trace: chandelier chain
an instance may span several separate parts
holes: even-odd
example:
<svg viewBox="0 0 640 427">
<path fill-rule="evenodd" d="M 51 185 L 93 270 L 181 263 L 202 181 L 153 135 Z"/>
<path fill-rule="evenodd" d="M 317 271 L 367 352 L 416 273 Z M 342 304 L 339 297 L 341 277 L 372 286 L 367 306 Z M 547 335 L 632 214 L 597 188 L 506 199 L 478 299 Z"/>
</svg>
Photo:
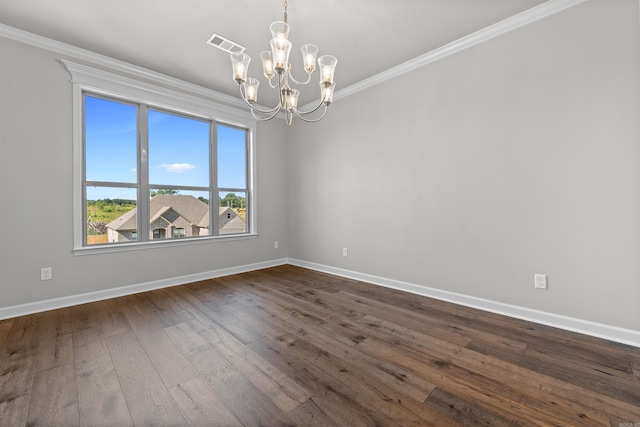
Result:
<svg viewBox="0 0 640 427">
<path fill-rule="evenodd" d="M 288 23 L 287 20 L 288 15 L 287 14 L 287 7 L 288 5 L 287 0 L 284 0 L 284 22 L 287 23 Z"/>
</svg>

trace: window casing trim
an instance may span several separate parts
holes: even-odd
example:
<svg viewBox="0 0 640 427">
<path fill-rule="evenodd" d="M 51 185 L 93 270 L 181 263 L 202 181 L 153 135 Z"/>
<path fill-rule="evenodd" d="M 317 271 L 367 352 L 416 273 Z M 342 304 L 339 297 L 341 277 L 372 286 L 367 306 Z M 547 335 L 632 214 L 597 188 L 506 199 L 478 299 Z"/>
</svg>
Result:
<svg viewBox="0 0 640 427">
<path fill-rule="evenodd" d="M 71 76 L 72 89 L 73 151 L 73 251 L 75 255 L 83 254 L 115 252 L 153 247 L 160 247 L 251 238 L 257 236 L 256 219 L 255 144 L 256 122 L 250 113 L 228 106 L 171 89 L 64 60 L 61 61 Z M 131 242 L 126 244 L 117 244 L 85 246 L 83 225 L 84 221 L 83 205 L 84 175 L 83 99 L 85 92 L 130 102 L 145 104 L 151 107 L 181 113 L 206 120 L 247 130 L 247 148 L 249 152 L 247 158 L 247 198 L 250 209 L 248 216 L 248 233 L 234 235 L 206 236 L 173 240 Z"/>
</svg>

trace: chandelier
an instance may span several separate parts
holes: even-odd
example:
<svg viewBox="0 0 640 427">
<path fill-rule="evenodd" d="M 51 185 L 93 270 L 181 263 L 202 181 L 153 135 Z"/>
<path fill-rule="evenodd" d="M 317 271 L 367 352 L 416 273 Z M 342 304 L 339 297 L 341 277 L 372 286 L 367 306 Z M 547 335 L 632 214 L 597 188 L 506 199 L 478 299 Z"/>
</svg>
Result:
<svg viewBox="0 0 640 427">
<path fill-rule="evenodd" d="M 269 86 L 273 89 L 278 88 L 279 97 L 278 104 L 274 107 L 266 110 L 256 107 L 259 82 L 256 78 L 247 78 L 250 56 L 242 52 L 230 53 L 233 70 L 233 77 L 239 88 L 241 97 L 249 106 L 254 117 L 258 120 L 266 121 L 273 118 L 281 111 L 285 112 L 287 124 L 291 126 L 294 115 L 305 122 L 316 122 L 325 117 L 328 107 L 332 102 L 335 85 L 334 73 L 337 60 L 334 56 L 324 55 L 317 58 L 318 47 L 311 44 L 306 44 L 301 47 L 304 69 L 307 74 L 306 81 L 299 81 L 294 78 L 291 72 L 291 65 L 288 61 L 292 45 L 288 39 L 290 27 L 287 22 L 287 1 L 284 0 L 284 21 L 276 21 L 269 26 L 273 37 L 270 43 L 271 50 L 261 52 L 261 57 L 264 76 L 269 80 Z M 292 88 L 289 84 L 305 85 L 310 82 L 312 73 L 316 70 L 316 59 L 319 70 L 320 80 L 320 99 L 317 105 L 307 111 L 302 111 L 298 107 L 299 90 Z"/>
</svg>

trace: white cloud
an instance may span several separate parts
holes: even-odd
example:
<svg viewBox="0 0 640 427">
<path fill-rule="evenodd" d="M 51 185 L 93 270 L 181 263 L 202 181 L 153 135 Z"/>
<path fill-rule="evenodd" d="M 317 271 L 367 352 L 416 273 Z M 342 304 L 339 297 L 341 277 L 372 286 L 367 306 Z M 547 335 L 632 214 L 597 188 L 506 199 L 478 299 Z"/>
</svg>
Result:
<svg viewBox="0 0 640 427">
<path fill-rule="evenodd" d="M 187 163 L 177 163 L 173 164 L 163 164 L 158 166 L 158 167 L 163 168 L 166 172 L 175 173 L 180 173 L 191 170 L 196 168 L 195 166 Z"/>
</svg>

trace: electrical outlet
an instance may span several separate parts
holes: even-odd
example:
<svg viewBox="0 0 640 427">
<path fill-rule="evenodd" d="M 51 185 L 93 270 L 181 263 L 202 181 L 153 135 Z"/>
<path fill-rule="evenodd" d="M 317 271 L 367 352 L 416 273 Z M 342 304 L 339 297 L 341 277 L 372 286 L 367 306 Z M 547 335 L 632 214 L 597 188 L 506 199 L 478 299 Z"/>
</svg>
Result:
<svg viewBox="0 0 640 427">
<path fill-rule="evenodd" d="M 278 241 L 274 241 L 274 249 L 278 249 L 279 247 L 279 243 Z"/>
<path fill-rule="evenodd" d="M 52 268 L 50 267 L 46 267 L 48 268 L 41 268 L 41 280 L 51 280 L 52 278 Z"/>
<path fill-rule="evenodd" d="M 536 289 L 542 289 L 546 290 L 547 288 L 547 276 L 542 274 L 535 274 L 534 277 L 534 285 Z"/>
<path fill-rule="evenodd" d="M 348 248 L 343 248 L 343 256 L 346 257 L 348 256 Z"/>
</svg>

